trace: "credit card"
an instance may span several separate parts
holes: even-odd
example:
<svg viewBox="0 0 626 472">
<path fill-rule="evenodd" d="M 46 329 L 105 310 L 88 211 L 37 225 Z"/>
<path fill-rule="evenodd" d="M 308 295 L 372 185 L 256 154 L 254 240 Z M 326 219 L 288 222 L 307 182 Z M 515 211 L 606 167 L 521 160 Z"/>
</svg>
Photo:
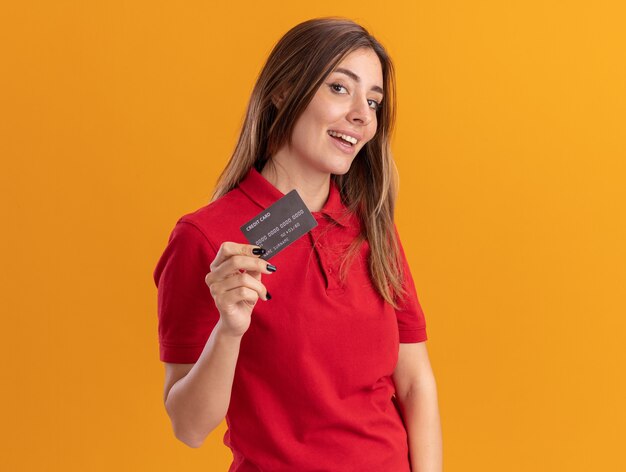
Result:
<svg viewBox="0 0 626 472">
<path fill-rule="evenodd" d="M 295 188 L 294 189 L 240 227 L 244 235 L 250 244 L 264 248 L 266 252 L 261 258 L 268 260 L 283 250 L 319 224 L 308 209 Z"/>
</svg>

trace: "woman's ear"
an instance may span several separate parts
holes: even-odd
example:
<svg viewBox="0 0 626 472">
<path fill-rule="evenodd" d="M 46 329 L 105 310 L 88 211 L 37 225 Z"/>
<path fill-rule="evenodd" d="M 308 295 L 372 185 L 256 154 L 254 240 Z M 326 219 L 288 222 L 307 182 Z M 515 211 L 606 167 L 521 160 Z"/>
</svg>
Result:
<svg viewBox="0 0 626 472">
<path fill-rule="evenodd" d="M 278 110 L 282 105 L 283 101 L 285 100 L 288 95 L 290 91 L 290 87 L 283 86 L 274 94 L 273 94 L 271 98 L 273 103 L 276 107 Z"/>
</svg>

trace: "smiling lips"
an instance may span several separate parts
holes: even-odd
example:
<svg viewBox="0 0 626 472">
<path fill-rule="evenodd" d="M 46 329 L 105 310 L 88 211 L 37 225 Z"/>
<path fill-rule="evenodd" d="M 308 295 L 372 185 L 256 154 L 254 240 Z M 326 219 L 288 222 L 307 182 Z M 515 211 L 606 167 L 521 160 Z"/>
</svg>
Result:
<svg viewBox="0 0 626 472">
<path fill-rule="evenodd" d="M 351 144 L 351 145 L 355 145 L 360 140 L 355 137 L 351 135 L 332 130 L 329 130 L 328 133 L 331 137 L 339 138 Z"/>
<path fill-rule="evenodd" d="M 350 155 L 354 155 L 354 148 L 358 140 L 352 136 L 340 134 L 333 131 L 329 131 L 328 134 L 330 138 L 338 149 L 344 153 Z"/>
</svg>

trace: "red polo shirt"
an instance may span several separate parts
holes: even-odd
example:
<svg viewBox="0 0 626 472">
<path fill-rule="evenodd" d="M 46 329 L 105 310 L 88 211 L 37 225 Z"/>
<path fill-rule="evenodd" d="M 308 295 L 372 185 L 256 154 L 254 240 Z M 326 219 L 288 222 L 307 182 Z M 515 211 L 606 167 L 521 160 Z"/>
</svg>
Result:
<svg viewBox="0 0 626 472">
<path fill-rule="evenodd" d="M 395 391 L 391 376 L 397 363 L 399 344 L 426 341 L 425 318 L 419 303 L 406 258 L 402 250 L 409 299 L 400 310 L 395 310 L 378 295 L 368 274 L 366 261 L 370 246 L 364 242 L 350 269 L 346 285 L 341 284 L 338 273 L 340 256 L 359 231 L 358 217 L 347 215 L 337 187 L 331 182 L 329 196 L 322 210 L 313 214 L 319 226 L 268 261 L 277 266 L 277 272 L 261 276 L 273 298 L 267 302 L 259 299 L 252 313 L 251 325 L 242 338 L 226 420 L 229 429 L 222 440 L 232 451 L 234 460 L 229 470 L 240 472 L 263 471 L 402 472 L 410 470 L 406 429 L 392 396 Z M 231 241 L 248 244 L 239 226 L 284 195 L 252 167 L 240 185 L 218 200 L 180 218 L 173 229 L 167 246 L 154 271 L 154 280 L 158 288 L 158 329 L 161 361 L 173 363 L 192 363 L 197 361 L 220 315 L 204 279 L 221 243 Z"/>
</svg>

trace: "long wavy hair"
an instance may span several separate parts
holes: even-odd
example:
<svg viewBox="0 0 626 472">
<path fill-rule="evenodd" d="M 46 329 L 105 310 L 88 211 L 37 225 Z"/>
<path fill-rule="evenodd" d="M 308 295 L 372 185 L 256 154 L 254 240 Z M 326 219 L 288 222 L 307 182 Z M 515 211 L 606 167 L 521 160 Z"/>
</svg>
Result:
<svg viewBox="0 0 626 472">
<path fill-rule="evenodd" d="M 394 220 L 394 208 L 397 195 L 398 181 L 397 169 L 391 153 L 390 142 L 396 116 L 396 90 L 394 69 L 391 59 L 381 44 L 360 25 L 343 17 L 325 17 L 305 21 L 292 28 L 276 43 L 258 77 L 250 98 L 238 141 L 231 157 L 218 179 L 211 202 L 219 198 L 235 188 L 253 166 L 260 172 L 267 161 L 286 142 L 290 144 L 294 125 L 326 78 L 345 56 L 360 48 L 371 48 L 377 55 L 382 65 L 384 97 L 377 111 L 377 129 L 373 138 L 365 144 L 354 159 L 348 172 L 343 175 L 330 175 L 339 188 L 343 204 L 360 218 L 362 229 L 343 256 L 339 277 L 345 281 L 351 260 L 366 239 L 370 248 L 368 264 L 373 284 L 383 298 L 394 307 L 398 309 L 398 297 L 405 297 L 406 291 L 402 283 L 404 277 Z M 279 109 L 273 104 L 272 97 L 279 94 L 286 86 L 290 90 Z"/>
</svg>

